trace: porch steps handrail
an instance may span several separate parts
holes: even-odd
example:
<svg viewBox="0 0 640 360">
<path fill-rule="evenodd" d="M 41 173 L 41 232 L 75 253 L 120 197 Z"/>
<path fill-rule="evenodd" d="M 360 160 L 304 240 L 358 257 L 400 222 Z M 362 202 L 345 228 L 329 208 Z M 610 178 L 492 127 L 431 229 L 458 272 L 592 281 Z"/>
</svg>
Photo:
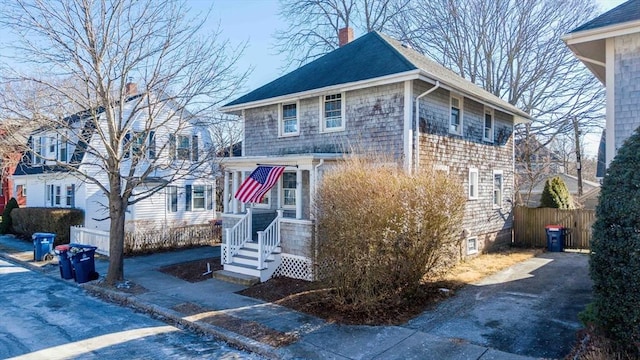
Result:
<svg viewBox="0 0 640 360">
<path fill-rule="evenodd" d="M 277 216 L 264 231 L 258 231 L 258 262 L 257 269 L 260 270 L 266 269 L 266 265 L 265 262 L 275 249 L 280 246 L 280 220 L 283 216 L 283 210 L 277 210 Z"/>
<path fill-rule="evenodd" d="M 226 264 L 232 263 L 234 257 L 238 252 L 252 237 L 252 209 L 247 207 L 245 216 L 241 218 L 239 222 L 235 224 L 232 228 L 226 230 L 226 240 L 224 245 L 225 257 Z"/>
</svg>

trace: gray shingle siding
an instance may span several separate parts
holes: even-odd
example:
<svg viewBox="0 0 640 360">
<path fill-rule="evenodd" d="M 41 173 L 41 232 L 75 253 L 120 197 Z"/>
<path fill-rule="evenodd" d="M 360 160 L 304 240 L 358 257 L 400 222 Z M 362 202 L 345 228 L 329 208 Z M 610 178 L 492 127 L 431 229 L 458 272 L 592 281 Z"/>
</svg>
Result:
<svg viewBox="0 0 640 360">
<path fill-rule="evenodd" d="M 616 150 L 620 148 L 624 142 L 640 124 L 640 34 L 635 34 L 620 36 L 615 38 L 615 93 L 614 111 L 615 115 L 615 146 Z"/>
<path fill-rule="evenodd" d="M 468 200 L 462 229 L 466 230 L 469 237 L 477 237 L 479 250 L 489 250 L 495 245 L 503 245 L 510 242 L 510 229 L 512 225 L 511 208 L 513 196 L 513 116 L 494 109 L 494 143 L 483 142 L 484 120 L 484 105 L 468 98 L 463 99 L 463 136 L 449 134 L 450 92 L 443 89 L 438 89 L 421 99 L 420 114 L 421 123 L 420 158 L 421 166 L 426 167 L 432 164 L 445 165 L 452 177 L 459 180 L 466 195 L 468 191 L 468 175 L 470 167 L 478 169 L 479 181 L 479 196 L 477 200 Z M 503 205 L 501 209 L 493 209 L 493 170 L 501 170 L 503 174 Z M 414 93 L 421 94 L 430 87 L 422 82 L 414 86 Z M 466 243 L 463 241 L 460 249 L 464 249 Z"/>
<path fill-rule="evenodd" d="M 299 103 L 299 124 L 300 134 L 296 136 L 278 137 L 278 104 L 245 110 L 245 156 L 351 152 L 352 149 L 381 151 L 400 159 L 402 155 L 403 108 L 403 84 L 399 83 L 346 92 L 344 96 L 345 106 L 345 130 L 341 131 L 320 133 L 320 97 L 301 99 Z"/>
</svg>

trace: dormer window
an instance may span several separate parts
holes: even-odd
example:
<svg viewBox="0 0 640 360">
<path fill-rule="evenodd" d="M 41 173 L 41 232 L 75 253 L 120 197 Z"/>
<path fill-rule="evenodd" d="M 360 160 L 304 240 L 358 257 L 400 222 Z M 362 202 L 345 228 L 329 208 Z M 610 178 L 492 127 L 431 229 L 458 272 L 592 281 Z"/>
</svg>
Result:
<svg viewBox="0 0 640 360">
<path fill-rule="evenodd" d="M 36 137 L 38 138 L 34 138 L 33 153 L 33 163 L 36 164 L 41 164 L 43 161 L 42 156 L 44 145 L 44 138 L 42 137 Z"/>
<path fill-rule="evenodd" d="M 198 135 L 179 135 L 169 134 L 169 150 L 170 154 L 174 160 L 190 160 L 196 162 L 199 158 L 199 150 Z M 155 136 L 154 138 L 154 144 L 155 142 Z"/>
</svg>

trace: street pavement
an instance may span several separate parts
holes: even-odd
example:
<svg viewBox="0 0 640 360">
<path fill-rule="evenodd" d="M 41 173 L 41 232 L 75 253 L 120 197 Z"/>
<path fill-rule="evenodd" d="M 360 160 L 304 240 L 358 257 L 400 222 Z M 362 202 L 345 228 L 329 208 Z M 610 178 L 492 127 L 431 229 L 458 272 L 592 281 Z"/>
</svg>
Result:
<svg viewBox="0 0 640 360">
<path fill-rule="evenodd" d="M 0 358 L 29 359 L 174 359 L 259 359 L 259 356 L 234 349 L 227 344 L 210 336 L 199 336 L 191 332 L 183 330 L 127 308 L 108 303 L 87 295 L 81 288 L 4 260 L 0 260 L 0 346 Z"/>
<path fill-rule="evenodd" d="M 17 261 L 52 278 L 59 283 L 85 296 L 93 294 L 130 307 L 167 321 L 223 340 L 237 347 L 274 359 L 430 359 L 517 360 L 560 357 L 566 354 L 578 327 L 577 314 L 589 301 L 591 293 L 586 254 L 550 253 L 528 260 L 463 289 L 435 309 L 427 311 L 403 326 L 355 326 L 335 324 L 276 305 L 236 294 L 245 287 L 213 279 L 191 284 L 158 271 L 162 266 L 211 257 L 219 253 L 219 247 L 209 247 L 125 258 L 125 279 L 143 287 L 145 291 L 133 294 L 122 291 L 110 291 L 92 282 L 78 286 L 71 280 L 60 280 L 57 266 L 32 262 L 31 244 L 6 236 L 0 236 L 0 257 Z M 262 338 L 237 329 L 257 327 L 275 334 L 293 337 L 294 341 L 288 345 L 278 346 Z M 108 267 L 107 259 L 96 258 L 96 269 L 103 277 Z M 236 328 L 209 321 L 222 316 L 239 324 Z M 142 358 L 161 359 L 168 358 L 156 353 Z M 138 320 L 131 319 L 131 323 L 137 325 Z M 241 358 L 248 354 L 238 353 Z"/>
</svg>

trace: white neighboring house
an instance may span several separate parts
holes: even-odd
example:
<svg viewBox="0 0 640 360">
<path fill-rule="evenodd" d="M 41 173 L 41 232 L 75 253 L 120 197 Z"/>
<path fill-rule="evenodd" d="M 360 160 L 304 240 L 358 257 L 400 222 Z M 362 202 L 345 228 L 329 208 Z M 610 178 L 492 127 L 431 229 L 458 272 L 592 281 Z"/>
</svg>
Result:
<svg viewBox="0 0 640 360">
<path fill-rule="evenodd" d="M 133 230 L 137 226 L 189 225 L 206 223 L 215 218 L 215 179 L 210 175 L 214 164 L 202 161 L 209 159 L 212 141 L 207 127 L 195 119 L 187 121 L 178 119 L 169 100 L 160 106 L 153 119 L 154 124 L 149 126 L 147 117 L 141 116 L 133 121 L 123 145 L 130 144 L 120 174 L 127 175 L 133 157 L 141 159 L 133 176 L 140 179 L 141 183 L 134 191 L 132 198 L 160 185 L 161 189 L 149 197 L 129 206 L 126 211 L 126 229 Z M 68 168 L 73 167 L 108 187 L 107 177 L 96 154 L 106 154 L 104 142 L 100 140 L 91 111 L 83 111 L 67 117 L 63 121 L 67 124 L 64 131 L 59 128 L 41 128 L 31 134 L 28 145 L 30 150 L 23 157 L 13 175 L 15 191 L 21 206 L 34 207 L 78 208 L 85 211 L 85 228 L 109 231 L 108 200 L 105 194 L 95 182 L 89 181 Z M 148 101 L 145 95 L 139 94 L 128 97 L 122 108 L 125 115 L 141 101 Z M 99 108 L 96 112 L 103 131 L 107 129 L 102 116 L 104 109 Z M 151 168 L 150 173 L 142 173 Z"/>
</svg>

